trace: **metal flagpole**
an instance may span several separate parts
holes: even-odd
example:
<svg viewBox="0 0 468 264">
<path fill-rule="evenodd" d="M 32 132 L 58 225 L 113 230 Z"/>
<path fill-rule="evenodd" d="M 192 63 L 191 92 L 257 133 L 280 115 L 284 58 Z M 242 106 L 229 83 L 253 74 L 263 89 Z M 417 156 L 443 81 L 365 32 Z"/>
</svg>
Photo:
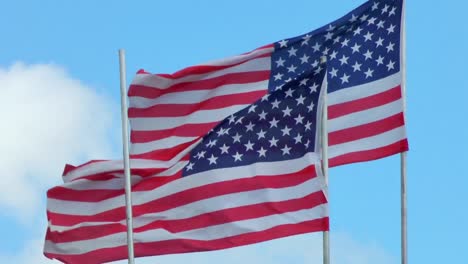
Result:
<svg viewBox="0 0 468 264">
<path fill-rule="evenodd" d="M 324 178 L 325 185 L 324 190 L 328 201 L 328 131 L 327 127 L 328 117 L 328 113 L 327 92 L 328 88 L 327 75 L 327 71 L 325 74 L 321 92 L 322 94 L 322 113 L 321 126 L 321 130 L 322 162 L 322 167 Z M 330 264 L 330 242 L 329 231 L 323 231 L 323 264 Z M 325 56 L 321 58 L 321 63 L 325 64 L 327 60 Z"/>
<path fill-rule="evenodd" d="M 125 177 L 125 187 L 126 209 L 127 238 L 128 256 L 128 264 L 134 264 L 134 257 L 133 234 L 132 209 L 131 186 L 131 180 L 129 156 L 129 148 L 128 125 L 127 102 L 126 73 L 125 52 L 122 48 L 119 51 L 120 77 L 121 105 L 122 130 L 123 152 L 124 167 Z"/>
<path fill-rule="evenodd" d="M 407 175 L 407 151 L 400 153 L 401 171 L 401 255 L 402 259 L 401 260 L 402 264 L 408 264 L 407 247 L 407 191 L 406 187 Z M 402 51 L 401 59 L 402 79 L 402 83 L 401 87 L 402 91 L 403 107 L 403 113 L 406 114 L 406 13 L 406 0 L 403 0 L 402 15 L 401 45 Z"/>
</svg>

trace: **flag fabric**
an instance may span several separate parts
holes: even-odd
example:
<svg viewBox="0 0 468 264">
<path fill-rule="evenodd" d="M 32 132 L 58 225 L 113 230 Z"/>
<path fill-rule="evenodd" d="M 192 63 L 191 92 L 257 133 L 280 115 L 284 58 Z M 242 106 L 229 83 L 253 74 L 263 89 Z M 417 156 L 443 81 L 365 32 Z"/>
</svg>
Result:
<svg viewBox="0 0 468 264">
<path fill-rule="evenodd" d="M 144 256 L 220 249 L 249 244 L 301 233 L 328 230 L 327 202 L 322 189 L 318 135 L 319 106 L 323 79 L 327 77 L 329 104 L 329 153 L 331 166 L 382 158 L 408 149 L 403 116 L 400 39 L 402 0 L 380 0 L 367 2 L 339 20 L 307 34 L 277 42 L 238 56 L 184 69 L 173 74 L 150 74 L 140 70 L 129 88 L 129 115 L 131 126 L 131 156 L 135 245 L 135 256 Z M 44 250 L 45 256 L 69 263 L 98 263 L 126 258 L 126 236 L 122 161 L 92 161 L 79 167 L 67 167 L 63 177 L 65 184 L 48 190 L 47 214 L 49 222 Z M 328 57 L 326 65 L 319 62 L 322 56 Z"/>
<path fill-rule="evenodd" d="M 240 246 L 307 232 L 325 231 L 329 229 L 327 203 L 323 188 L 324 184 L 315 144 L 319 95 L 325 71 L 316 74 L 309 72 L 303 74 L 318 85 L 312 90 L 298 81 L 291 81 L 279 89 L 265 95 L 261 99 L 226 119 L 209 131 L 182 162 L 181 169 L 175 165 L 161 172 L 158 161 L 147 159 L 132 159 L 134 247 L 136 256 L 143 256 L 213 250 Z M 64 176 L 66 184 L 48 190 L 48 213 L 49 225 L 45 245 L 45 255 L 68 263 L 98 263 L 127 258 L 126 235 L 122 163 L 118 161 L 94 161 L 78 167 L 67 167 Z"/>
</svg>

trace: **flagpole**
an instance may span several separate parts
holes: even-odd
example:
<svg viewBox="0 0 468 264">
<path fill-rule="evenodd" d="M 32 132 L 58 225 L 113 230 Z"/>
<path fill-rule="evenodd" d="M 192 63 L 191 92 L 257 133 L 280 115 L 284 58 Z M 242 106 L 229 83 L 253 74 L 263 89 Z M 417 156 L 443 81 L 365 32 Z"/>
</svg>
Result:
<svg viewBox="0 0 468 264">
<path fill-rule="evenodd" d="M 327 75 L 326 71 L 325 74 L 321 92 L 322 94 L 322 113 L 321 126 L 321 130 L 322 162 L 322 167 L 325 185 L 324 190 L 328 201 L 328 138 L 328 131 L 327 127 L 328 117 L 328 113 L 327 92 L 328 88 Z M 323 264 L 330 264 L 330 242 L 329 231 L 323 231 Z M 324 55 L 321 59 L 321 63 L 324 64 L 327 62 L 327 59 Z"/>
<path fill-rule="evenodd" d="M 131 189 L 131 176 L 130 171 L 129 148 L 128 123 L 127 102 L 126 73 L 125 50 L 119 48 L 120 81 L 121 101 L 122 134 L 123 148 L 124 171 L 125 173 L 125 188 L 126 210 L 127 237 L 128 259 L 128 264 L 134 264 L 134 256 L 133 233 L 133 225 Z"/>
<path fill-rule="evenodd" d="M 407 178 L 407 151 L 400 153 L 401 173 L 401 259 L 401 264 L 408 264 L 407 247 L 407 190 L 406 186 Z M 403 0 L 402 15 L 401 45 L 402 51 L 401 65 L 402 73 L 402 83 L 401 87 L 402 91 L 403 109 L 404 116 L 406 112 L 406 0 Z"/>
</svg>

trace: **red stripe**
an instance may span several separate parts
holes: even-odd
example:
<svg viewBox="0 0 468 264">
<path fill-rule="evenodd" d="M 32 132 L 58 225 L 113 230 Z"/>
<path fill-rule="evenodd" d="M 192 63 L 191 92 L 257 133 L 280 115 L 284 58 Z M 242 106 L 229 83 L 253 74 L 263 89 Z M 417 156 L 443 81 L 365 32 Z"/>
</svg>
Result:
<svg viewBox="0 0 468 264">
<path fill-rule="evenodd" d="M 234 84 L 244 84 L 256 82 L 264 81 L 269 79 L 270 71 L 249 71 L 251 72 L 232 73 L 221 76 L 215 77 L 209 79 L 199 80 L 194 81 L 175 84 L 167 88 L 163 88 L 149 87 L 141 85 L 130 85 L 128 95 L 131 101 L 134 96 L 147 98 L 152 99 L 157 98 L 165 94 L 176 92 L 190 91 L 215 89 L 216 88 L 223 85 Z"/>
<path fill-rule="evenodd" d="M 235 63 L 224 65 L 200 65 L 188 67 L 172 74 L 155 74 L 157 75 L 165 78 L 174 79 L 172 80 L 177 79 L 185 77 L 189 75 L 195 75 L 206 74 L 225 69 L 233 67 L 244 63 L 258 58 L 269 57 L 271 56 L 271 51 L 270 53 L 262 54 L 258 55 L 254 57 L 246 58 L 242 60 Z"/>
<path fill-rule="evenodd" d="M 298 199 L 249 205 L 221 210 L 203 214 L 189 218 L 174 220 L 158 220 L 144 226 L 134 229 L 134 233 L 138 233 L 150 230 L 161 229 L 167 230 L 171 233 L 175 233 L 217 225 L 250 219 L 258 218 L 278 214 L 297 211 L 312 208 L 327 202 L 323 192 L 319 191 Z M 93 239 L 121 232 L 126 232 L 126 226 L 118 223 L 77 228 L 69 231 L 59 232 L 50 232 L 48 239 L 55 243 L 61 243 Z"/>
<path fill-rule="evenodd" d="M 384 92 L 367 97 L 347 102 L 329 106 L 328 109 L 328 118 L 329 120 L 352 113 L 380 106 L 397 100 L 401 98 L 401 86 L 396 87 L 391 89 Z"/>
<path fill-rule="evenodd" d="M 189 115 L 197 111 L 210 110 L 236 105 L 252 104 L 267 93 L 267 86 L 265 90 L 249 92 L 247 93 L 224 95 L 211 98 L 195 104 L 158 104 L 154 106 L 146 108 L 129 108 L 128 111 L 129 118 L 156 117 L 180 117 Z"/>
<path fill-rule="evenodd" d="M 162 139 L 168 137 L 172 136 L 187 137 L 192 137 L 196 136 L 198 137 L 203 136 L 206 134 L 219 123 L 222 121 L 208 123 L 198 124 L 187 124 L 177 127 L 169 129 L 156 131 L 139 131 L 131 130 L 131 143 L 144 143 Z"/>
<path fill-rule="evenodd" d="M 315 177 L 315 170 L 314 166 L 310 166 L 300 171 L 275 177 L 267 176 L 257 176 L 249 178 L 226 181 L 209 184 L 175 193 L 144 204 L 133 206 L 133 215 L 136 217 L 144 214 L 160 212 L 188 204 L 197 201 L 228 194 L 243 192 L 267 188 L 284 188 L 294 186 Z M 49 218 L 54 225 L 67 226 L 71 226 L 85 222 L 104 222 L 119 221 L 125 219 L 124 201 L 122 198 L 122 207 L 113 209 L 94 215 L 85 216 L 79 215 L 70 215 L 48 212 Z M 75 200 L 82 199 L 78 195 Z"/>
<path fill-rule="evenodd" d="M 147 152 L 140 154 L 131 154 L 130 157 L 132 159 L 148 159 L 162 161 L 169 161 L 176 157 L 179 154 L 195 143 L 200 138 L 197 138 L 193 140 L 173 147 L 164 149 L 159 149 Z"/>
<path fill-rule="evenodd" d="M 279 225 L 266 230 L 239 235 L 208 241 L 181 239 L 157 242 L 135 243 L 135 255 L 139 257 L 160 255 L 167 254 L 195 252 L 204 251 L 217 250 L 252 244 L 279 238 L 312 232 L 325 231 L 329 230 L 329 220 L 327 216 L 323 218 L 317 219 L 294 224 Z M 127 247 L 124 245 L 119 247 L 109 248 L 103 248 L 80 255 L 43 253 L 49 258 L 54 258 L 63 262 L 73 264 L 85 263 L 90 264 L 95 264 L 123 259 L 127 259 Z"/>
<path fill-rule="evenodd" d="M 404 120 L 403 113 L 400 113 L 393 116 L 373 122 L 358 126 L 337 131 L 329 133 L 329 146 L 335 145 L 360 139 L 380 134 L 402 126 L 404 126 Z"/>
<path fill-rule="evenodd" d="M 407 139 L 402 140 L 397 142 L 383 147 L 377 148 L 371 150 L 361 151 L 349 153 L 342 155 L 329 159 L 330 167 L 359 162 L 375 160 L 406 151 L 409 149 Z"/>
</svg>

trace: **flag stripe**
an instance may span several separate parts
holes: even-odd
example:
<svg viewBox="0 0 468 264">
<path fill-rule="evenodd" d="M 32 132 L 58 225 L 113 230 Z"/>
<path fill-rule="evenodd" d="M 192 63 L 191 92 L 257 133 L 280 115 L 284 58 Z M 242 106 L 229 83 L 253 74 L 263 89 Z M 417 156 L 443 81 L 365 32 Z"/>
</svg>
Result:
<svg viewBox="0 0 468 264">
<path fill-rule="evenodd" d="M 131 135 L 131 139 L 132 145 L 135 143 L 142 143 L 154 141 L 162 139 L 166 137 L 172 136 L 187 137 L 191 137 L 203 135 L 205 134 L 219 123 L 219 121 L 214 122 L 205 123 L 197 124 L 186 124 L 170 129 L 163 130 L 157 131 L 132 131 Z"/>
</svg>

